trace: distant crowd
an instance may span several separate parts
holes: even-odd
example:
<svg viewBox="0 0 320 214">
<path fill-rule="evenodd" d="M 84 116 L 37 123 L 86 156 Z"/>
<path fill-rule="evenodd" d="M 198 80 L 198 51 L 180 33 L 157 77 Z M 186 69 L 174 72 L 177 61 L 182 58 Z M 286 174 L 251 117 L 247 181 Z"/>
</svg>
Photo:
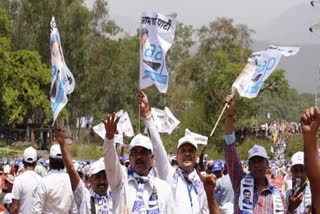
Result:
<svg viewBox="0 0 320 214">
<path fill-rule="evenodd" d="M 0 209 L 0 213 L 55 213 L 59 214 L 70 213 L 89 213 L 109 214 L 146 213 L 151 214 L 170 213 L 204 214 L 235 213 L 276 214 L 287 213 L 320 213 L 320 162 L 317 143 L 317 133 L 320 126 L 320 109 L 311 107 L 305 110 L 301 118 L 301 124 L 297 128 L 302 131 L 304 139 L 304 151 L 296 151 L 288 162 L 285 156 L 287 140 L 279 136 L 271 149 L 274 155 L 274 159 L 270 160 L 265 148 L 259 145 L 254 145 L 248 152 L 248 160 L 240 160 L 237 151 L 233 126 L 235 102 L 230 96 L 226 97 L 227 108 L 225 112 L 224 133 L 223 143 L 225 160 L 208 160 L 205 146 L 200 147 L 192 136 L 188 135 L 181 137 L 177 143 L 177 150 L 175 154 L 166 151 L 151 112 L 151 107 L 144 92 L 138 91 L 137 99 L 141 112 L 144 117 L 147 135 L 137 134 L 126 148 L 128 156 L 124 154 L 124 147 L 117 147 L 114 141 L 115 135 L 118 134 L 117 126 L 119 119 L 115 113 L 107 115 L 103 122 L 106 133 L 103 146 L 103 156 L 99 160 L 87 161 L 75 161 L 72 157 L 65 142 L 64 131 L 55 125 L 54 133 L 56 142 L 50 148 L 49 159 L 39 158 L 36 150 L 31 147 L 25 149 L 21 160 L 10 160 L 0 166 L 2 197 L 2 205 Z M 275 122 L 273 132 L 282 131 Z M 287 132 L 295 133 L 290 125 Z"/>
</svg>

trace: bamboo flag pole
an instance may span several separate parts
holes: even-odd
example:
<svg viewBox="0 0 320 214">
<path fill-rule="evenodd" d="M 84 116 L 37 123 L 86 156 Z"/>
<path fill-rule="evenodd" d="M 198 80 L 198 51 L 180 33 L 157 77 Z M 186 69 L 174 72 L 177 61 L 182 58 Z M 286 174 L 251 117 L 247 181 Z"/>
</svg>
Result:
<svg viewBox="0 0 320 214">
<path fill-rule="evenodd" d="M 140 124 L 141 117 L 141 113 L 140 104 L 138 107 L 138 116 L 139 126 L 138 124 L 139 128 L 139 133 L 141 133 Z"/>
<path fill-rule="evenodd" d="M 220 114 L 218 119 L 214 127 L 211 132 L 210 137 L 212 136 L 221 118 L 228 104 L 229 103 L 226 103 L 221 113 Z"/>
</svg>

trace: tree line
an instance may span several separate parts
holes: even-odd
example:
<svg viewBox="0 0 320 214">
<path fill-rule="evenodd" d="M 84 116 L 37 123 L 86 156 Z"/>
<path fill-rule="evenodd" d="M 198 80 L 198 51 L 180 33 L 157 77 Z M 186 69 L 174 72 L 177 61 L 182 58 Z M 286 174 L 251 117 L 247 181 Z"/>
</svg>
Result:
<svg viewBox="0 0 320 214">
<path fill-rule="evenodd" d="M 77 118 L 84 116 L 93 116 L 97 124 L 107 112 L 115 112 L 121 109 L 128 112 L 136 133 L 139 128 L 138 108 L 135 97 L 138 86 L 139 72 L 139 30 L 132 36 L 110 19 L 108 1 L 96 0 L 91 11 L 82 0 L 0 0 L 0 122 L 3 126 L 12 127 L 32 121 L 36 123 L 51 124 L 52 120 L 49 95 L 51 69 L 49 39 L 49 24 L 51 16 L 55 16 L 60 35 L 65 60 L 76 80 L 75 91 L 68 97 L 69 101 L 65 109 L 60 113 L 59 120 L 75 130 Z M 159 94 L 154 87 L 146 89 L 151 104 L 158 108 L 168 107 L 181 122 L 178 135 L 165 136 L 166 142 L 173 143 L 183 134 L 186 127 L 195 132 L 205 135 L 209 134 L 223 107 L 225 96 L 230 93 L 231 85 L 247 62 L 248 56 L 252 53 L 251 49 L 253 30 L 242 24 L 236 24 L 232 18 L 220 17 L 197 29 L 180 21 L 177 14 L 166 14 L 176 17 L 178 21 L 173 45 L 167 55 L 167 66 L 170 73 L 168 94 Z M 253 120 L 266 120 L 266 115 L 269 111 L 274 120 L 297 120 L 304 108 L 313 104 L 313 96 L 309 94 L 299 94 L 296 89 L 290 88 L 284 70 L 277 70 L 266 80 L 258 97 L 254 99 L 237 97 L 237 108 L 235 119 L 235 128 L 251 125 Z M 215 144 L 220 144 L 222 129 L 221 125 L 214 137 L 208 140 Z"/>
</svg>

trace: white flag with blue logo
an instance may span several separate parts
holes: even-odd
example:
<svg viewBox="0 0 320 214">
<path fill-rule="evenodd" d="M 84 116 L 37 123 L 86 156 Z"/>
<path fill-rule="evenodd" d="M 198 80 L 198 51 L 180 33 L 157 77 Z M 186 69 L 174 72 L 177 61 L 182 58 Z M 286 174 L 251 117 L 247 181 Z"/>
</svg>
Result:
<svg viewBox="0 0 320 214">
<path fill-rule="evenodd" d="M 176 25 L 176 20 L 170 17 L 167 17 L 158 13 L 150 12 L 146 12 L 142 14 L 141 22 L 140 43 L 140 71 L 139 88 L 142 89 L 146 88 L 152 85 L 156 86 L 159 92 L 166 93 L 168 88 L 169 77 L 166 66 L 165 60 L 166 54 L 173 42 Z"/>
<path fill-rule="evenodd" d="M 249 57 L 248 62 L 240 74 L 234 82 L 232 86 L 232 97 L 234 94 L 236 88 L 241 97 L 253 98 L 257 96 L 263 83 L 271 74 L 275 69 L 280 61 L 282 55 L 287 56 L 296 55 L 300 48 L 298 47 L 280 47 L 271 45 L 266 49 L 262 51 L 255 52 Z"/>
<path fill-rule="evenodd" d="M 67 104 L 68 100 L 66 95 L 72 93 L 74 89 L 75 85 L 75 81 L 73 75 L 70 71 L 65 62 L 61 45 L 60 37 L 54 17 L 52 17 L 50 24 L 50 39 L 51 61 L 52 66 L 51 81 L 51 88 L 50 93 L 51 107 L 53 118 L 53 125 L 57 118 L 59 113 L 63 108 Z"/>
</svg>

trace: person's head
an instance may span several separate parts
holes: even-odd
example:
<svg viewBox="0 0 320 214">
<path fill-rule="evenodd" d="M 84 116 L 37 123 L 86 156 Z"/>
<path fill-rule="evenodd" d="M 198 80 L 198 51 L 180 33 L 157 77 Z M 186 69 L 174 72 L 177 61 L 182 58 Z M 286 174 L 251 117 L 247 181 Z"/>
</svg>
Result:
<svg viewBox="0 0 320 214">
<path fill-rule="evenodd" d="M 25 169 L 32 168 L 34 169 L 37 163 L 37 152 L 34 148 L 30 146 L 31 147 L 26 148 L 24 151 L 23 157 L 23 161 L 24 167 Z"/>
<path fill-rule="evenodd" d="M 254 145 L 248 152 L 249 166 L 249 170 L 255 180 L 258 179 L 265 179 L 265 177 L 268 167 L 268 156 L 264 147 L 258 145 Z"/>
<path fill-rule="evenodd" d="M 246 200 L 250 200 L 251 196 L 251 194 L 250 190 L 246 189 L 244 189 L 243 193 L 244 197 Z"/>
<path fill-rule="evenodd" d="M 60 147 L 58 144 L 55 144 L 51 146 L 49 156 L 49 163 L 50 169 L 61 170 L 65 168 L 62 157 L 62 155 Z"/>
<path fill-rule="evenodd" d="M 306 178 L 306 173 L 304 167 L 304 153 L 300 151 L 298 152 L 297 152 L 292 156 L 291 161 L 292 162 L 291 169 L 292 178 L 300 178 L 303 182 Z"/>
<path fill-rule="evenodd" d="M 5 180 L 5 192 L 6 192 L 8 193 L 12 191 L 12 189 L 14 181 L 14 176 L 10 174 L 7 174 Z"/>
<path fill-rule="evenodd" d="M 102 160 L 97 160 L 99 161 L 92 162 L 89 168 L 89 172 L 88 173 L 90 185 L 92 187 L 93 191 L 99 194 L 100 195 L 105 195 L 107 191 L 108 187 L 108 183 L 106 175 L 104 161 Z"/>
<path fill-rule="evenodd" d="M 147 28 L 142 28 L 140 34 L 140 43 L 141 49 L 143 47 L 148 37 L 148 35 L 149 33 Z"/>
<path fill-rule="evenodd" d="M 197 143 L 192 139 L 194 138 L 187 136 L 185 136 L 178 140 L 177 154 L 176 156 L 179 167 L 184 171 L 188 173 L 192 172 L 194 169 L 194 167 L 198 157 L 197 147 Z"/>
<path fill-rule="evenodd" d="M 130 166 L 134 172 L 141 176 L 145 176 L 148 175 L 149 171 L 150 170 L 154 160 L 153 149 L 152 144 L 149 138 L 143 135 L 139 134 L 133 138 L 131 142 L 128 150 L 129 152 L 129 156 Z"/>
<path fill-rule="evenodd" d="M 4 197 L 2 202 L 4 206 L 6 209 L 6 210 L 10 210 L 10 206 L 12 202 L 12 193 L 6 193 Z"/>
<path fill-rule="evenodd" d="M 82 167 L 83 166 L 78 166 L 77 169 L 76 168 L 78 174 L 83 181 L 84 179 L 84 171 Z"/>
<path fill-rule="evenodd" d="M 213 163 L 213 165 L 211 169 L 211 173 L 216 174 L 214 175 L 218 178 L 222 177 L 223 173 L 223 163 L 219 160 L 215 160 Z"/>
</svg>

